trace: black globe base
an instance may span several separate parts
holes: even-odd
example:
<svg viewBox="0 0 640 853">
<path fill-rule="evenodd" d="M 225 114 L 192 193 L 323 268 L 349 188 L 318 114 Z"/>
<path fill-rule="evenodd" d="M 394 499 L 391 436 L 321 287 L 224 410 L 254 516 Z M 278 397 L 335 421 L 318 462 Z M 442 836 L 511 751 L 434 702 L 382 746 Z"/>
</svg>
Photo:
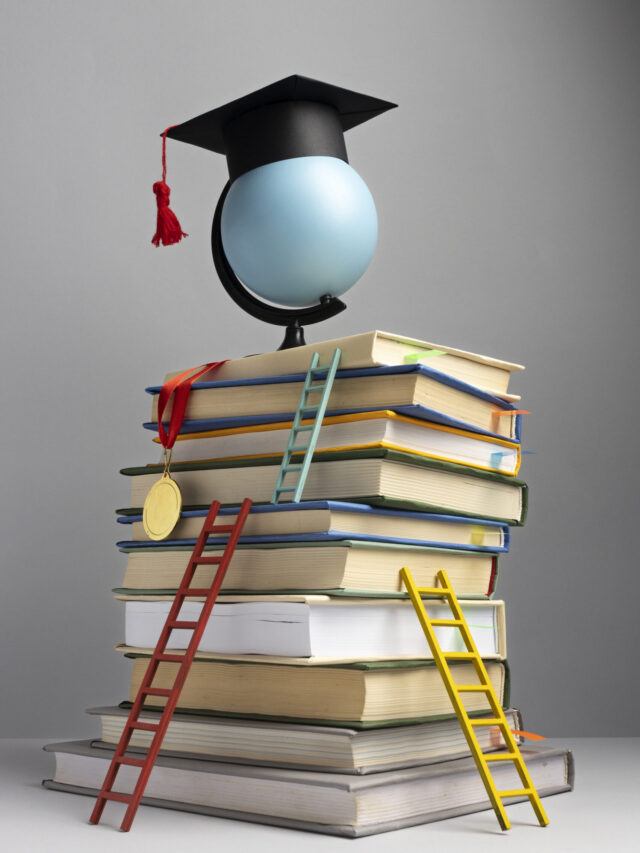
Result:
<svg viewBox="0 0 640 853">
<path fill-rule="evenodd" d="M 236 303 L 248 314 L 271 324 L 286 326 L 286 333 L 279 350 L 305 345 L 303 325 L 307 325 L 328 319 L 345 310 L 347 305 L 337 298 L 327 295 L 322 297 L 319 304 L 306 308 L 295 308 L 291 309 L 281 308 L 261 301 L 244 286 L 234 273 L 224 251 L 221 234 L 221 219 L 223 206 L 230 186 L 229 181 L 222 192 L 217 204 L 213 220 L 211 242 L 214 264 L 218 275 L 226 291 Z"/>
<path fill-rule="evenodd" d="M 296 319 L 286 327 L 285 336 L 282 343 L 278 349 L 281 350 L 306 345 L 303 328 Z"/>
</svg>

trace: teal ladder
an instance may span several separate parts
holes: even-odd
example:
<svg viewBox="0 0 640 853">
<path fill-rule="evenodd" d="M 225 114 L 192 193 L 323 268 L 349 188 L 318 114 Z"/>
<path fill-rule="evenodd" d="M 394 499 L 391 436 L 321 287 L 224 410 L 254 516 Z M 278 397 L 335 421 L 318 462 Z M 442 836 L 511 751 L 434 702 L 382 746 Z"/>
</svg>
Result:
<svg viewBox="0 0 640 853">
<path fill-rule="evenodd" d="M 329 366 L 319 366 L 319 353 L 314 352 L 304 381 L 301 395 L 279 471 L 270 503 L 277 504 L 283 494 L 293 492 L 292 503 L 300 501 L 335 377 L 342 351 L 336 347 Z M 290 473 L 299 475 L 296 485 L 284 485 L 285 477 Z M 298 437 L 302 432 L 311 432 L 307 445 L 297 443 Z M 301 464 L 291 464 L 292 453 L 305 453 Z M 321 394 L 318 404 L 308 404 L 310 394 Z M 313 423 L 302 425 L 306 413 L 314 413 Z M 318 375 L 326 372 L 326 378 L 319 384 L 314 384 Z"/>
</svg>

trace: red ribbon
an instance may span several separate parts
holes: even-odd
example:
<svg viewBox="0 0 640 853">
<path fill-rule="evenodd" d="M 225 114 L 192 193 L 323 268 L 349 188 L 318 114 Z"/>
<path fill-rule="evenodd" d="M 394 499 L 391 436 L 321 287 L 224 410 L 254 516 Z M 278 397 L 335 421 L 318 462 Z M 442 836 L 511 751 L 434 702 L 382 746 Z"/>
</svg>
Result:
<svg viewBox="0 0 640 853">
<path fill-rule="evenodd" d="M 160 392 L 158 402 L 158 431 L 161 444 L 165 450 L 170 450 L 174 444 L 182 426 L 191 387 L 196 380 L 209 371 L 217 368 L 229 360 L 225 360 L 209 363 L 184 371 L 166 382 Z M 167 433 L 162 422 L 162 416 L 169 401 L 175 391 L 175 395 L 169 427 L 169 433 Z"/>
</svg>

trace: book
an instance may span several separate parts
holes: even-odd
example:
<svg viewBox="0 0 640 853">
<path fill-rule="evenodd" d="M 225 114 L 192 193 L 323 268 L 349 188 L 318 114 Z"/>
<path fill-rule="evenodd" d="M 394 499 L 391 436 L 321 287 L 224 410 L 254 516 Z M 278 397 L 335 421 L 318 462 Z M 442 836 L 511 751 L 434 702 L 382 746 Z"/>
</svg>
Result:
<svg viewBox="0 0 640 853">
<path fill-rule="evenodd" d="M 436 586 L 438 569 L 445 568 L 457 595 L 464 597 L 489 597 L 493 594 L 497 579 L 497 555 L 491 552 L 435 548 L 358 540 L 268 543 L 259 545 L 240 544 L 233 555 L 222 585 L 221 595 L 236 592 L 292 592 L 297 591 L 342 593 L 405 596 L 399 573 L 401 566 L 409 565 L 418 586 Z M 153 543 L 120 542 L 121 551 L 127 555 L 126 571 L 122 586 L 114 590 L 121 594 L 176 592 L 195 543 L 181 544 L 171 540 Z M 199 565 L 196 571 L 192 585 L 205 588 L 211 585 L 217 566 Z M 215 544 L 204 548 L 207 556 L 220 555 L 224 547 Z"/>
<path fill-rule="evenodd" d="M 306 501 L 288 503 L 253 505 L 245 523 L 240 543 L 257 544 L 271 542 L 362 540 L 465 550 L 507 552 L 510 544 L 510 533 L 508 525 L 494 521 L 409 511 L 390 510 L 365 504 L 331 501 Z M 172 542 L 184 540 L 185 544 L 195 544 L 209 509 L 182 511 L 179 522 L 172 532 Z M 135 542 L 153 543 L 145 534 L 141 513 L 128 509 L 120 509 L 118 520 L 129 539 Z M 227 524 L 233 524 L 238 516 L 234 507 L 224 507 L 218 512 Z M 208 540 L 226 540 L 226 534 L 214 534 Z"/>
<path fill-rule="evenodd" d="M 515 395 L 506 393 L 511 373 L 525 370 L 522 365 L 383 331 L 371 331 L 336 339 L 308 344 L 304 346 L 238 358 L 227 361 L 211 374 L 220 380 L 244 379 L 270 375 L 276 376 L 297 373 L 306 373 L 313 353 L 318 351 L 321 364 L 327 364 L 336 348 L 342 349 L 340 365 L 341 369 L 351 369 L 424 363 L 444 374 L 484 389 L 490 393 L 510 399 L 520 399 Z M 174 377 L 182 370 L 167 374 L 165 381 Z"/>
<path fill-rule="evenodd" d="M 332 416 L 366 411 L 391 410 L 421 419 L 514 441 L 520 442 L 521 416 L 513 404 L 444 375 L 424 365 L 407 365 L 403 367 L 372 368 L 365 370 L 339 370 L 331 390 L 327 415 Z M 285 376 L 265 376 L 252 379 L 205 382 L 196 382 L 191 386 L 181 432 L 196 431 L 202 428 L 216 429 L 215 420 L 237 418 L 240 422 L 217 425 L 221 427 L 247 425 L 252 417 L 256 423 L 266 422 L 268 418 L 284 421 L 292 418 L 297 409 L 306 374 L 293 374 Z M 150 425 L 157 430 L 157 407 L 161 386 L 153 386 L 146 389 L 153 397 Z M 172 401 L 170 399 L 162 417 L 169 421 L 172 411 Z M 213 418 L 215 425 L 202 427 Z"/>
<path fill-rule="evenodd" d="M 506 474 L 517 475 L 520 465 L 520 444 L 403 416 L 391 411 L 378 411 L 324 418 L 314 452 L 367 448 L 386 448 L 405 451 L 433 458 Z M 294 422 L 286 421 L 179 435 L 173 450 L 172 463 L 271 455 L 282 456 Z M 314 422 L 310 420 L 301 421 L 302 427 Z M 157 436 L 153 441 L 160 443 Z"/>
<path fill-rule="evenodd" d="M 328 665 L 316 663 L 309 659 L 298 659 L 293 663 L 254 657 L 215 659 L 213 653 L 197 652 L 181 693 L 177 710 L 220 715 L 320 723 L 358 728 L 405 724 L 453 716 L 452 706 L 442 679 L 433 660 L 366 661 Z M 488 660 L 485 665 L 498 700 L 504 708 L 509 706 L 508 671 L 506 661 Z M 148 665 L 148 655 L 135 654 L 119 647 L 134 658 L 129 701 L 135 700 Z M 178 663 L 160 662 L 153 686 L 168 688 L 173 684 Z M 452 663 L 456 684 L 479 684 L 473 664 Z M 469 713 L 489 712 L 489 702 L 482 693 L 467 693 L 464 700 Z M 144 708 L 164 707 L 164 698 L 148 695 Z"/>
<path fill-rule="evenodd" d="M 161 754 L 196 758 L 208 758 L 215 761 L 336 772 L 360 775 L 460 758 L 471 754 L 457 719 L 438 720 L 429 723 L 366 730 L 254 720 L 220 718 L 203 715 L 175 713 L 169 724 L 163 743 Z M 98 716 L 101 726 L 101 740 L 92 740 L 92 747 L 107 747 L 118 743 L 128 716 L 127 709 L 114 706 L 88 709 L 87 714 Z M 490 752 L 505 748 L 505 743 L 499 730 L 479 726 L 476 735 L 483 751 Z M 153 737 L 152 732 L 133 730 L 128 750 L 132 752 L 147 750 Z M 518 732 L 523 728 L 519 711 L 509 710 L 504 712 L 510 727 Z M 142 722 L 156 723 L 161 711 L 147 710 L 140 716 Z M 522 736 L 514 735 L 517 742 L 522 743 Z"/>
<path fill-rule="evenodd" d="M 481 777 L 472 758 L 467 758 L 362 776 L 291 769 L 250 766 L 160 755 L 150 775 L 142 803 L 218 816 L 348 837 L 365 836 L 491 808 Z M 47 788 L 97 796 L 111 757 L 110 751 L 94 747 L 87 741 L 47 745 L 44 749 L 55 754 L 56 767 L 53 779 L 42 782 Z M 569 750 L 528 748 L 521 751 L 540 797 L 571 790 L 573 785 L 573 759 Z M 519 790 L 523 785 L 512 762 L 504 761 L 492 765 L 492 774 L 498 790 Z M 114 791 L 131 793 L 139 774 L 138 768 L 122 766 L 115 782 Z"/>
<path fill-rule="evenodd" d="M 303 496 L 308 500 L 328 499 L 353 501 L 410 510 L 479 517 L 520 525 L 524 523 L 526 512 L 526 483 L 515 478 L 392 450 L 355 450 L 340 452 L 326 452 L 311 463 Z M 172 465 L 171 472 L 181 491 L 184 509 L 208 507 L 214 498 L 227 505 L 238 504 L 249 494 L 255 503 L 270 501 L 277 477 L 279 460 L 272 456 L 253 459 L 194 462 Z M 163 473 L 163 465 L 121 469 L 123 475 L 131 477 L 131 508 L 141 508 L 150 489 Z"/>
<path fill-rule="evenodd" d="M 352 662 L 362 660 L 432 659 L 432 654 L 411 602 L 402 600 L 333 598 L 319 595 L 283 596 L 228 596 L 214 607 L 198 646 L 198 651 L 229 655 L 263 655 L 286 658 L 312 658 L 319 662 Z M 125 604 L 125 646 L 152 651 L 156 646 L 173 602 L 173 597 L 137 598 L 118 596 Z M 506 641 L 504 601 L 461 601 L 460 605 L 479 653 L 485 659 L 506 658 Z M 434 629 L 441 648 L 446 652 L 466 651 L 458 628 L 441 626 Z M 193 633 L 190 629 L 176 629 L 171 632 L 165 649 L 187 649 Z M 184 601 L 177 619 L 197 622 L 202 612 L 202 601 Z M 429 601 L 428 612 L 433 619 L 452 618 L 448 603 Z"/>
</svg>

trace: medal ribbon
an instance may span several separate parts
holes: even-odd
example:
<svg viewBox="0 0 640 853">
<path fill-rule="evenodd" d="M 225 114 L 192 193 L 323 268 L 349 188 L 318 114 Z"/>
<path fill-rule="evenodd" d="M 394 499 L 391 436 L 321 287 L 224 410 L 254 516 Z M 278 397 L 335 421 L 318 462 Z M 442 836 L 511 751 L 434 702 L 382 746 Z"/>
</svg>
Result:
<svg viewBox="0 0 640 853">
<path fill-rule="evenodd" d="M 171 451 L 182 426 L 190 391 L 193 383 L 199 378 L 209 371 L 217 368 L 229 359 L 205 364 L 186 370 L 169 380 L 163 385 L 159 395 L 158 404 L 158 430 L 160 441 L 164 450 L 165 473 L 167 473 L 171 458 Z M 162 417 L 169 401 L 175 393 L 169 427 L 169 431 L 167 434 L 162 421 Z"/>
</svg>

